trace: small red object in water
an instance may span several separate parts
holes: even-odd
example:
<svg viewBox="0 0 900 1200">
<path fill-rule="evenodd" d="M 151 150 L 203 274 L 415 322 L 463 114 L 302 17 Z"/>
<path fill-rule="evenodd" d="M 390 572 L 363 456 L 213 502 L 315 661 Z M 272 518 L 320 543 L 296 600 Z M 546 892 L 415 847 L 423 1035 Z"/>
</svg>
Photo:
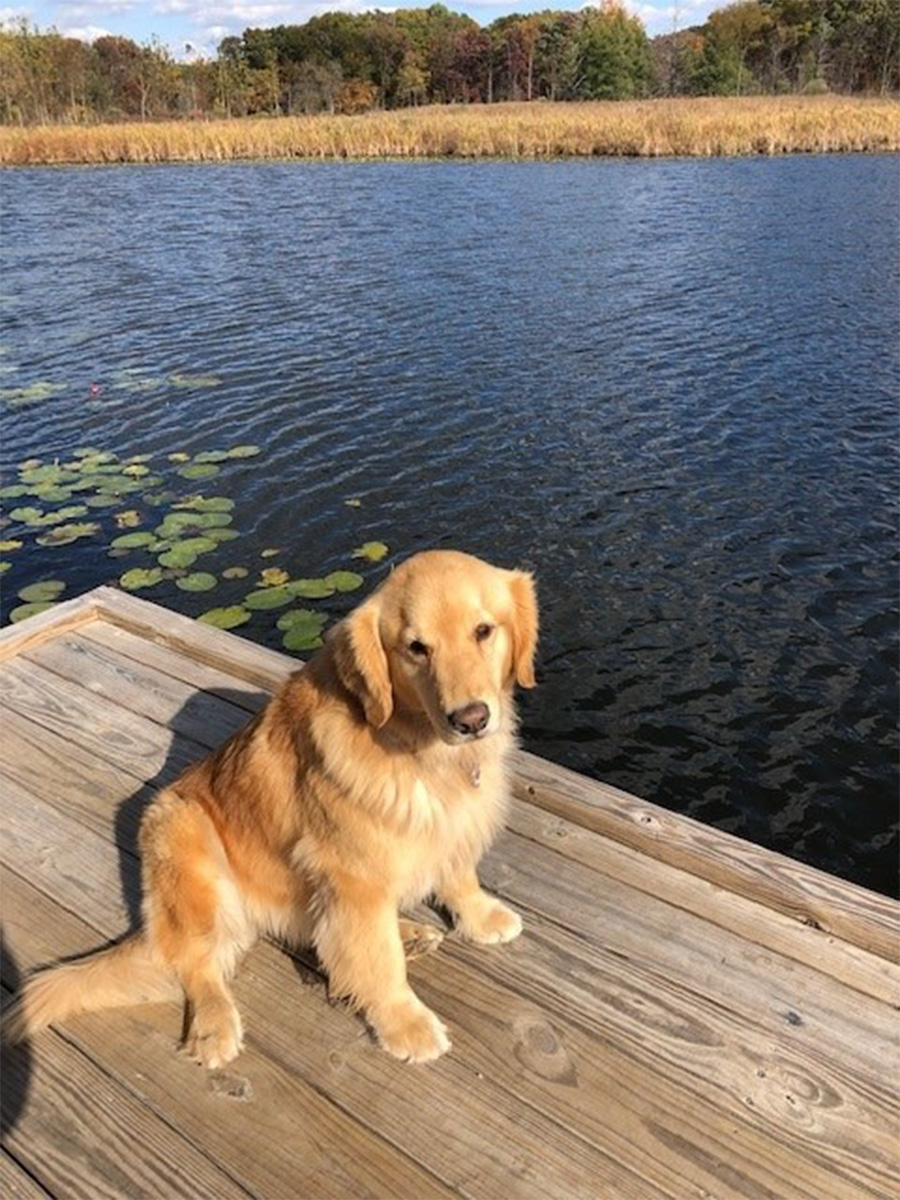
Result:
<svg viewBox="0 0 900 1200">
<path fill-rule="evenodd" d="M 102 390 L 102 386 L 96 383 L 91 383 L 89 389 L 90 395 L 94 396 L 101 394 Z"/>
</svg>

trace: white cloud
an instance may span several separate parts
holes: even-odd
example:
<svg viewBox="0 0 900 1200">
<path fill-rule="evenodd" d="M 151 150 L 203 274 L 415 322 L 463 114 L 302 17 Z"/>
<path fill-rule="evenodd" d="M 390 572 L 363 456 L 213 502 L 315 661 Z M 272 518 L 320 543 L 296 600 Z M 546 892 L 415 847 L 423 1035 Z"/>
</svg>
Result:
<svg viewBox="0 0 900 1200">
<path fill-rule="evenodd" d="M 61 34 L 67 37 L 90 43 L 92 43 L 102 37 L 113 36 L 110 30 L 93 25 L 81 27 L 71 27 L 63 24 L 58 27 Z"/>
<path fill-rule="evenodd" d="M 0 10 L 0 27 L 7 25 L 14 25 L 23 19 L 27 20 L 31 23 L 34 23 L 33 13 L 27 8 L 23 7 L 2 7 Z"/>
</svg>

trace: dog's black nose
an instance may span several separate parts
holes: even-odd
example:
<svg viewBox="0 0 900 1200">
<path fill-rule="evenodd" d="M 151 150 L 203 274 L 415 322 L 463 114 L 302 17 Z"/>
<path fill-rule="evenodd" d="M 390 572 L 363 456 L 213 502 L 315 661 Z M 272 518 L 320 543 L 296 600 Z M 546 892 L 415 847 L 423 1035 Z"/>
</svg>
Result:
<svg viewBox="0 0 900 1200">
<path fill-rule="evenodd" d="M 448 714 L 448 721 L 452 728 L 460 734 L 469 736 L 477 734 L 483 731 L 489 722 L 490 714 L 488 706 L 482 702 L 472 702 Z"/>
</svg>

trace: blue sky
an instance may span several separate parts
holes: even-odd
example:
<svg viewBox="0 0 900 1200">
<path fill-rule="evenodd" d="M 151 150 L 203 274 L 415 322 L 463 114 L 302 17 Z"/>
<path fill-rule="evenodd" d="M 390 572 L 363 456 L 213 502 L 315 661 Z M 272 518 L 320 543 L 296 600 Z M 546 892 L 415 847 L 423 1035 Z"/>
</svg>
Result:
<svg viewBox="0 0 900 1200">
<path fill-rule="evenodd" d="M 64 34 L 90 40 L 108 33 L 126 36 L 142 44 L 155 35 L 180 59 L 199 53 L 213 55 L 219 40 L 230 34 L 239 34 L 249 26 L 264 27 L 302 22 L 325 11 L 358 12 L 381 6 L 369 0 L 183 0 L 33 0 L 24 4 L 5 4 L 0 0 L 0 22 L 12 21 L 24 16 L 43 30 L 52 26 Z M 701 22 L 714 8 L 721 7 L 729 0 L 626 0 L 627 7 L 642 19 L 650 36 L 671 30 L 674 22 L 681 28 Z M 523 13 L 549 8 L 574 8 L 584 6 L 580 0 L 555 3 L 544 0 L 482 0 L 474 3 L 445 1 L 449 8 L 469 14 L 483 24 L 515 11 Z M 395 0 L 394 7 L 427 7 L 432 0 Z"/>
</svg>

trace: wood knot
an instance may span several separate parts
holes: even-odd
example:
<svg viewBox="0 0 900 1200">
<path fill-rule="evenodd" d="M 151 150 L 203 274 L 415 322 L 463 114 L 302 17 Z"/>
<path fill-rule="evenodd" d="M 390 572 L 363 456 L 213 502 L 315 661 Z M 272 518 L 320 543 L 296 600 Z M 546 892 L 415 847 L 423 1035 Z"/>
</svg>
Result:
<svg viewBox="0 0 900 1200">
<path fill-rule="evenodd" d="M 577 1086 L 578 1081 L 577 1070 L 560 1038 L 549 1022 L 537 1016 L 524 1016 L 516 1019 L 513 1024 L 515 1043 L 514 1052 L 518 1061 L 528 1071 L 544 1079 L 569 1086 Z"/>
<path fill-rule="evenodd" d="M 208 1079 L 210 1091 L 215 1095 L 231 1100 L 242 1102 L 250 1102 L 253 1098 L 253 1088 L 250 1079 L 228 1072 L 218 1070 L 210 1073 Z"/>
</svg>

